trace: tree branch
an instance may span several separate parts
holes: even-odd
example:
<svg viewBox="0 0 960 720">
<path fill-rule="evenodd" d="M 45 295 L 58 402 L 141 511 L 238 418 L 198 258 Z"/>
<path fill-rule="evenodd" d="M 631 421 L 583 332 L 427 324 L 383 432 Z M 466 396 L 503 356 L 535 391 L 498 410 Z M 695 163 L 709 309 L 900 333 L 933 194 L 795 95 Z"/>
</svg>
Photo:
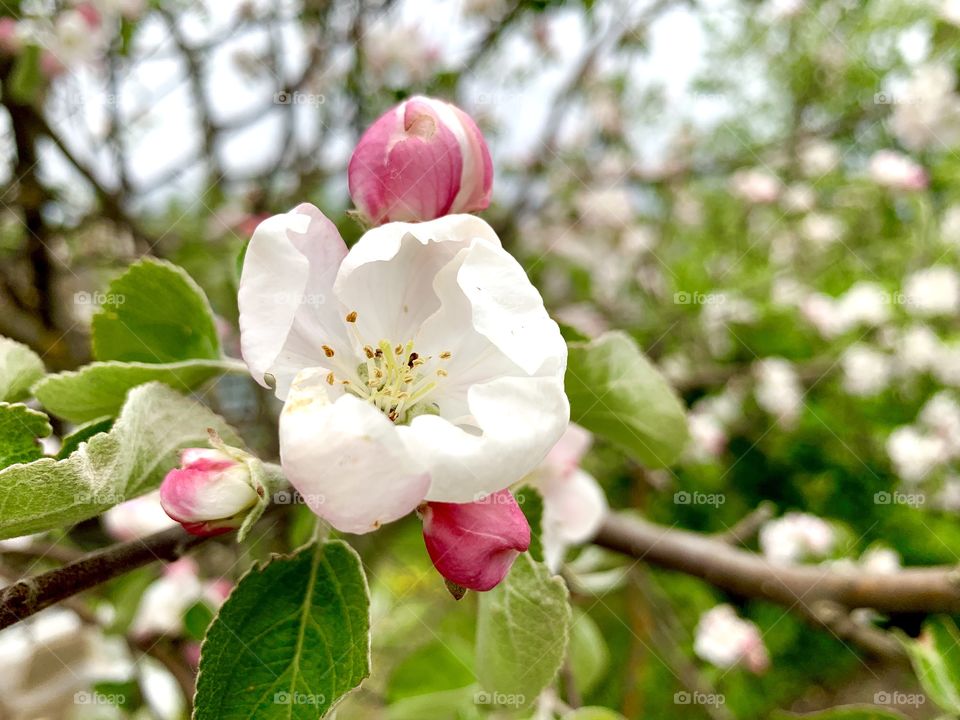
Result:
<svg viewBox="0 0 960 720">
<path fill-rule="evenodd" d="M 33 577 L 24 579 L 0 591 L 0 629 L 6 628 L 56 603 L 111 579 L 157 560 L 172 562 L 208 538 L 191 535 L 178 526 L 141 539 L 115 545 L 89 554 L 64 566 Z"/>
</svg>

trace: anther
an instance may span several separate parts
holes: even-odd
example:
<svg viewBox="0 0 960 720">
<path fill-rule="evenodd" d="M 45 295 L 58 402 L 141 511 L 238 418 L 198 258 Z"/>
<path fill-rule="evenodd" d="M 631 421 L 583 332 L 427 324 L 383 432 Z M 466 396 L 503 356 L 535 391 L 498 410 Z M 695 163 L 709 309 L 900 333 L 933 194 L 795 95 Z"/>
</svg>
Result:
<svg viewBox="0 0 960 720">
<path fill-rule="evenodd" d="M 346 321 L 350 323 L 355 323 L 358 317 L 358 313 L 356 311 L 352 311 L 346 315 Z"/>
<path fill-rule="evenodd" d="M 322 348 L 326 356 L 326 357 L 330 358 L 334 357 L 335 353 L 331 347 L 327 345 L 322 345 Z"/>
</svg>

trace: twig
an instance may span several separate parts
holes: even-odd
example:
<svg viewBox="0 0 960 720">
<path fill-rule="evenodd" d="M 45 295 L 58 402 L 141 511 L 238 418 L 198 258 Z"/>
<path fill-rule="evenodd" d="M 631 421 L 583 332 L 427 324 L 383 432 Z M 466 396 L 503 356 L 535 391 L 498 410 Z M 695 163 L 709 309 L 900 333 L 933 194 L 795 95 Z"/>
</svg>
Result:
<svg viewBox="0 0 960 720">
<path fill-rule="evenodd" d="M 0 591 L 0 629 L 10 626 L 49 606 L 111 579 L 157 560 L 174 561 L 207 538 L 187 534 L 181 527 L 175 527 L 141 539 L 119 544 L 91 553 L 76 561 L 34 577 L 24 579 Z"/>
</svg>

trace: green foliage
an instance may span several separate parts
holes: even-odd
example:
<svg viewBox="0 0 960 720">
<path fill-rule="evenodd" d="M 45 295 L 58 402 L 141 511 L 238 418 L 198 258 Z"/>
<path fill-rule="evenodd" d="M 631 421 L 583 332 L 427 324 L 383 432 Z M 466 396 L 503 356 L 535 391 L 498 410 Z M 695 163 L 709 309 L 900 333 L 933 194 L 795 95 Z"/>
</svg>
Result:
<svg viewBox="0 0 960 720">
<path fill-rule="evenodd" d="M 18 463 L 28 463 L 43 457 L 43 452 L 36 439 L 46 437 L 53 431 L 45 414 L 31 409 L 25 405 L 0 402 L 0 469 Z"/>
<path fill-rule="evenodd" d="M 212 311 L 204 293 L 185 271 L 173 264 L 150 258 L 145 258 L 133 264 L 110 284 L 99 312 L 93 318 L 92 333 L 93 351 L 97 360 L 151 363 L 173 363 L 184 360 L 197 359 L 220 359 L 220 345 Z"/>
<path fill-rule="evenodd" d="M 322 716 L 342 697 L 369 675 L 369 596 L 360 558 L 350 546 L 339 540 L 306 547 L 292 556 L 275 558 L 264 565 L 254 567 L 241 579 L 213 621 L 203 644 L 197 686 L 195 720 L 229 720 L 233 718 L 257 718 L 314 719 Z"/>
<path fill-rule="evenodd" d="M 27 346 L 7 338 L 0 336 L 0 401 L 15 402 L 26 398 L 29 394 L 31 386 L 44 375 L 45 369 L 42 360 Z"/>
<path fill-rule="evenodd" d="M 896 711 L 878 707 L 859 705 L 851 705 L 808 714 L 798 714 L 779 712 L 775 713 L 774 720 L 890 720 L 906 720 L 908 717 Z"/>
<path fill-rule="evenodd" d="M 69 525 L 97 515 L 115 504 L 133 498 L 157 487 L 168 470 L 177 463 L 177 449 L 207 444 L 207 428 L 215 428 L 221 436 L 236 444 L 240 443 L 231 429 L 211 411 L 161 384 L 148 384 L 131 391 L 118 419 L 109 432 L 95 435 L 65 460 L 46 458 L 23 465 L 12 466 L 0 471 L 0 538 L 7 538 Z"/>
<path fill-rule="evenodd" d="M 542 689 L 553 680 L 565 656 L 570 631 L 571 613 L 566 585 L 560 578 L 552 576 L 547 568 L 524 553 L 518 557 L 506 579 L 494 589 L 479 596 L 478 605 L 476 656 L 476 671 L 478 679 L 491 704 L 522 708 L 530 705 Z"/>
<path fill-rule="evenodd" d="M 49 375 L 34 386 L 35 395 L 48 411 L 70 422 L 84 423 L 100 418 L 116 416 L 122 406 L 127 393 L 132 388 L 148 382 L 160 382 L 182 392 L 188 392 L 229 369 L 232 365 L 220 360 L 186 360 L 177 362 L 157 364 L 137 362 L 95 362 L 75 371 Z"/>
<path fill-rule="evenodd" d="M 515 493 L 518 503 L 527 520 L 531 530 L 531 540 L 528 552 L 533 559 L 538 562 L 543 562 L 542 526 L 543 508 L 543 498 L 537 490 L 529 485 L 523 485 Z"/>
<path fill-rule="evenodd" d="M 931 699 L 945 711 L 953 715 L 960 714 L 960 631 L 951 618 L 944 616 L 935 616 L 924 622 L 922 634 L 917 640 L 902 638 L 902 642 L 910 657 L 913 667 L 922 686 Z"/>
<path fill-rule="evenodd" d="M 589 343 L 571 343 L 566 378 L 566 387 L 571 406 L 572 420 L 614 443 L 649 467 L 667 467 L 679 457 L 688 440 L 685 411 L 678 397 L 659 372 L 642 353 L 634 340 L 622 332 L 610 332 Z"/>
</svg>

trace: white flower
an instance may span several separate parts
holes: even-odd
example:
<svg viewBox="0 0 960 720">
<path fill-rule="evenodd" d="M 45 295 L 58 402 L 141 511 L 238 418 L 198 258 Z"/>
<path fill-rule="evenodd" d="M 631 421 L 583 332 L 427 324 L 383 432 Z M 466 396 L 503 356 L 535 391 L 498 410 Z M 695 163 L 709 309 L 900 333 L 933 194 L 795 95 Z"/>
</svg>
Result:
<svg viewBox="0 0 960 720">
<path fill-rule="evenodd" d="M 835 531 L 829 523 L 813 515 L 797 512 L 789 512 L 780 518 L 769 521 L 762 526 L 759 535 L 759 542 L 762 553 L 774 564 L 790 564 L 805 559 L 822 558 L 832 550 L 836 541 Z"/>
<path fill-rule="evenodd" d="M 815 207 L 817 198 L 816 194 L 810 185 L 803 183 L 795 183 L 787 188 L 780 200 L 785 210 L 796 213 L 801 213 L 808 212 Z"/>
<path fill-rule="evenodd" d="M 895 574 L 901 567 L 901 559 L 899 554 L 893 549 L 881 546 L 878 546 L 867 549 L 860 557 L 860 564 L 864 570 L 870 573 L 881 574 Z"/>
<path fill-rule="evenodd" d="M 921 422 L 943 440 L 946 452 L 953 456 L 960 455 L 960 407 L 953 395 L 948 392 L 943 391 L 936 394 L 927 401 L 921 410 L 918 417 Z"/>
<path fill-rule="evenodd" d="M 955 314 L 960 306 L 960 278 L 952 268 L 940 264 L 913 273 L 906 279 L 903 292 L 906 299 L 906 307 L 911 314 L 927 317 Z"/>
<path fill-rule="evenodd" d="M 128 541 L 140 538 L 176 526 L 176 522 L 167 515 L 160 502 L 159 491 L 154 491 L 112 507 L 103 516 L 103 523 L 108 534 L 117 540 Z"/>
<path fill-rule="evenodd" d="M 592 434 L 576 424 L 570 424 L 567 430 L 530 478 L 531 483 L 541 494 L 543 499 L 542 540 L 545 562 L 552 571 L 558 571 L 569 547 L 586 542 L 595 534 L 608 511 L 607 501 L 602 489 L 594 478 L 579 467 L 580 462 L 592 442 Z"/>
<path fill-rule="evenodd" d="M 956 387 L 960 387 L 960 345 L 954 343 L 949 344 L 941 344 L 935 364 L 932 369 L 932 374 L 943 384 Z"/>
<path fill-rule="evenodd" d="M 796 420 L 802 403 L 803 391 L 797 374 L 792 363 L 782 358 L 770 357 L 754 363 L 754 371 L 757 381 L 754 392 L 757 403 L 764 410 L 776 416 L 782 425 L 789 426 Z"/>
<path fill-rule="evenodd" d="M 840 219 L 832 215 L 824 213 L 810 213 L 801 221 L 799 229 L 802 236 L 818 248 L 824 248 L 832 245 L 842 238 L 844 231 L 844 225 Z"/>
<path fill-rule="evenodd" d="M 851 329 L 860 325 L 873 326 L 880 326 L 890 318 L 889 305 L 889 295 L 878 284 L 863 281 L 856 283 L 839 298 L 837 308 L 844 329 Z"/>
<path fill-rule="evenodd" d="M 569 420 L 569 407 L 563 388 L 567 346 L 518 262 L 501 248 L 498 237 L 484 221 L 469 215 L 451 215 L 426 223 L 388 223 L 366 233 L 349 252 L 334 225 L 312 205 L 301 205 L 289 213 L 269 218 L 257 228 L 246 253 L 239 294 L 242 354 L 257 382 L 273 386 L 285 404 L 280 420 L 280 455 L 284 472 L 312 510 L 343 532 L 364 533 L 407 514 L 425 500 L 463 503 L 506 488 L 533 470 L 562 435 Z"/>
<path fill-rule="evenodd" d="M 950 245 L 955 246 L 960 245 L 960 204 L 956 204 L 950 206 L 944 211 L 940 227 L 942 240 Z"/>
<path fill-rule="evenodd" d="M 896 344 L 896 350 L 898 362 L 905 370 L 915 372 L 924 372 L 931 371 L 936 365 L 942 354 L 942 345 L 938 337 L 931 328 L 925 325 L 913 325 L 903 332 Z"/>
<path fill-rule="evenodd" d="M 688 416 L 688 426 L 690 438 L 688 449 L 693 459 L 700 461 L 706 461 L 714 459 L 722 455 L 726 447 L 728 438 L 723 424 L 714 416 L 705 412 L 691 412 Z"/>
<path fill-rule="evenodd" d="M 843 386 L 848 393 L 859 396 L 872 396 L 884 390 L 889 384 L 892 373 L 892 364 L 889 356 L 867 345 L 858 343 L 851 346 L 843 353 L 841 360 L 844 375 Z"/>
<path fill-rule="evenodd" d="M 629 193 L 624 187 L 611 187 L 611 188 L 587 190 L 577 195 L 575 204 L 584 225 L 591 227 L 608 228 L 614 230 L 625 229 L 631 225 L 635 215 Z"/>
<path fill-rule="evenodd" d="M 183 558 L 165 566 L 161 577 L 153 582 L 144 592 L 131 624 L 131 635 L 139 638 L 157 635 L 176 635 L 182 630 L 183 616 L 188 609 L 202 600 L 216 610 L 229 593 L 229 584 L 224 581 L 207 582 L 200 579 L 196 563 L 190 558 Z"/>
<path fill-rule="evenodd" d="M 371 76 L 392 87 L 403 87 L 422 84 L 437 71 L 439 48 L 428 40 L 417 26 L 383 22 L 378 22 L 364 34 L 363 43 L 367 68 Z"/>
<path fill-rule="evenodd" d="M 775 175 L 761 168 L 752 168 L 737 170 L 730 178 L 730 188 L 735 195 L 752 204 L 767 204 L 775 202 L 778 198 L 782 190 L 782 183 Z"/>
<path fill-rule="evenodd" d="M 886 449 L 897 474 L 904 482 L 915 483 L 921 480 L 945 460 L 947 452 L 945 444 L 941 438 L 924 433 L 912 426 L 903 426 L 894 430 L 887 439 Z"/>
<path fill-rule="evenodd" d="M 702 615 L 695 630 L 694 651 L 700 658 L 720 668 L 728 668 L 738 665 L 743 665 L 753 672 L 758 673 L 762 672 L 769 666 L 769 657 L 758 628 L 754 623 L 738 617 L 735 610 L 729 605 L 723 604 L 713 608 Z"/>
<path fill-rule="evenodd" d="M 812 293 L 801 301 L 800 308 L 801 315 L 816 328 L 820 335 L 826 338 L 832 338 L 846 331 L 845 324 L 836 306 L 836 300 L 822 293 Z"/>
<path fill-rule="evenodd" d="M 939 15 L 946 21 L 952 24 L 960 26 L 960 0 L 941 0 L 939 8 Z"/>
<path fill-rule="evenodd" d="M 879 185 L 896 190 L 921 190 L 927 186 L 928 180 L 926 171 L 909 157 L 898 152 L 889 150 L 882 150 L 875 153 L 871 158 L 869 165 L 869 172 L 871 179 Z"/>
<path fill-rule="evenodd" d="M 897 95 L 897 103 L 894 107 L 890 128 L 904 146 L 915 152 L 931 148 L 954 147 L 960 140 L 960 98 L 954 92 L 956 77 L 952 68 L 946 63 L 937 62 L 918 66 L 903 91 Z"/>
<path fill-rule="evenodd" d="M 817 179 L 835 170 L 840 165 L 841 155 L 839 149 L 835 144 L 821 139 L 813 139 L 803 144 L 799 151 L 799 159 L 801 170 L 806 177 Z"/>
</svg>

